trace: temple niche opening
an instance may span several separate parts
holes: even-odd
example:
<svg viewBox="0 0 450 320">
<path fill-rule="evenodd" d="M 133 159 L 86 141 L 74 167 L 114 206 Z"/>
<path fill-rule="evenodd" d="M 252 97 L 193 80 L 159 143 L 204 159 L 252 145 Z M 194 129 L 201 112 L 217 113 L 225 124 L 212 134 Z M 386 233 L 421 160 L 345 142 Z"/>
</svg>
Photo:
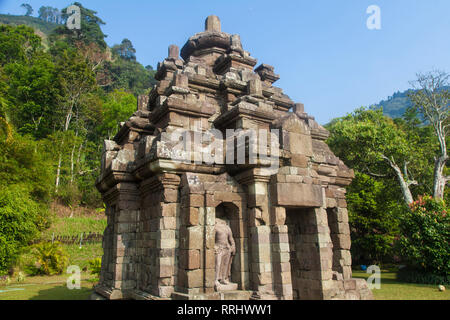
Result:
<svg viewBox="0 0 450 320">
<path fill-rule="evenodd" d="M 95 288 L 92 299 L 134 299 L 141 300 L 164 299 L 254 299 L 371 299 L 372 295 L 365 281 L 352 279 L 350 248 L 351 244 L 345 190 L 355 175 L 325 144 L 329 133 L 305 112 L 303 104 L 294 102 L 274 84 L 279 78 L 273 66 L 261 64 L 243 48 L 240 37 L 223 32 L 219 18 L 211 15 L 205 21 L 205 31 L 191 36 L 181 50 L 175 45 L 170 45 L 167 58 L 158 64 L 156 76 L 158 82 L 148 95 L 139 97 L 137 110 L 120 128 L 113 140 L 104 140 L 101 174 L 96 183 L 105 203 L 108 222 L 103 243 L 104 253 L 99 283 Z M 202 137 L 213 131 L 223 135 L 208 135 L 215 144 L 214 151 L 195 137 Z M 223 138 L 229 129 L 241 133 L 231 143 Z M 261 140 L 266 132 L 277 133 L 268 140 Z M 268 147 L 268 153 L 258 154 L 262 147 Z M 257 145 L 249 133 L 256 132 Z M 178 149 L 181 136 L 185 149 Z M 231 154 L 231 163 L 225 160 L 226 153 Z M 255 150 L 257 159 L 249 157 Z"/>
</svg>

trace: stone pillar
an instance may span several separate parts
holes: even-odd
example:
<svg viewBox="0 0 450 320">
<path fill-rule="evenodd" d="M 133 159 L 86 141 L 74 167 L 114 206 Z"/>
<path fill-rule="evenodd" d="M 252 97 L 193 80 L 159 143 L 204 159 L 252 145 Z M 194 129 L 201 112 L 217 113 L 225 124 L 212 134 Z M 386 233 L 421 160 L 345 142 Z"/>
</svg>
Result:
<svg viewBox="0 0 450 320">
<path fill-rule="evenodd" d="M 317 238 L 316 242 L 318 251 L 318 256 L 317 256 L 319 265 L 317 277 L 321 284 L 321 293 L 316 297 L 312 296 L 312 298 L 329 299 L 336 294 L 335 290 L 337 286 L 333 280 L 333 272 L 332 268 L 333 264 L 333 244 L 330 235 L 330 229 L 328 225 L 327 212 L 325 208 L 316 208 L 314 211 L 316 228 L 316 234 Z"/>
<path fill-rule="evenodd" d="M 141 189 L 143 202 L 142 209 L 146 214 L 143 218 L 144 232 L 144 238 L 147 244 L 147 252 L 145 268 L 151 269 L 150 276 L 148 280 L 149 285 L 148 288 L 153 295 L 163 298 L 170 298 L 174 290 L 174 286 L 176 282 L 177 246 L 177 220 L 179 217 L 179 206 L 178 187 L 180 183 L 180 177 L 174 174 L 164 173 L 144 181 L 141 185 Z"/>
<path fill-rule="evenodd" d="M 348 222 L 348 215 L 347 208 L 333 208 L 332 210 L 328 210 L 328 222 L 330 227 L 333 246 L 333 270 L 342 274 L 344 279 L 350 279 L 352 275 L 351 265 L 352 263 L 350 250 L 351 246 L 350 230 Z"/>
<path fill-rule="evenodd" d="M 168 57 L 174 59 L 178 59 L 179 57 L 179 47 L 176 45 L 173 44 L 169 46 L 168 51 Z"/>
<path fill-rule="evenodd" d="M 207 221 L 207 217 L 205 207 L 205 196 L 202 184 L 197 185 L 191 190 L 190 186 L 187 182 L 182 189 L 180 231 L 178 275 L 177 292 L 187 295 L 187 297 L 205 292 L 204 288 L 213 288 L 214 286 L 214 256 L 211 256 L 214 252 L 214 221 Z M 214 212 L 209 211 L 209 215 L 214 215 Z M 210 293 L 211 289 L 206 290 Z M 211 235 L 211 227 L 213 231 Z"/>
<path fill-rule="evenodd" d="M 259 299 L 264 300 L 276 298 L 273 290 L 271 232 L 269 208 L 270 206 L 269 200 L 268 183 L 270 179 L 270 175 L 261 175 L 257 168 L 241 174 L 238 179 L 239 183 L 247 185 L 248 191 L 249 232 L 250 250 L 251 254 L 250 261 L 250 273 L 251 288 L 253 291 L 253 299 Z"/>
<path fill-rule="evenodd" d="M 272 248 L 273 274 L 274 287 L 275 293 L 279 299 L 288 300 L 292 300 L 293 296 L 292 285 L 292 280 L 290 260 L 290 250 L 288 233 L 288 229 L 286 224 L 286 208 L 274 206 L 271 209 L 271 226 L 272 230 L 271 239 Z"/>
<path fill-rule="evenodd" d="M 103 243 L 104 253 L 102 261 L 102 271 L 99 285 L 95 289 L 97 293 L 111 300 L 120 299 L 126 299 L 130 297 L 132 292 L 136 287 L 136 237 L 137 223 L 139 215 L 139 192 L 136 184 L 132 183 L 120 183 L 104 194 L 104 200 L 107 206 L 108 223 Z"/>
</svg>

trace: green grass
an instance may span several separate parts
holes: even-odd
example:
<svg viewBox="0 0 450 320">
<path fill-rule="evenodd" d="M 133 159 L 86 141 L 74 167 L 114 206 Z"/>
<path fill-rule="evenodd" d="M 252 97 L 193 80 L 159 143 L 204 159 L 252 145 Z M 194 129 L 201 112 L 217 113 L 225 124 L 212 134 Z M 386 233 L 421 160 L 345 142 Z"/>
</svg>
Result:
<svg viewBox="0 0 450 320">
<path fill-rule="evenodd" d="M 70 218 L 57 216 L 55 215 L 52 219 L 52 225 L 49 229 L 42 233 L 40 239 L 48 241 L 52 239 L 52 235 L 65 236 L 80 236 L 82 232 L 83 234 L 93 233 L 103 233 L 106 226 L 106 218 L 102 215 L 96 215 L 78 216 Z M 82 242 L 80 247 L 80 243 L 70 244 L 62 244 L 63 249 L 65 250 L 69 258 L 69 265 L 77 265 L 83 270 L 89 267 L 89 260 L 97 258 L 101 258 L 103 254 L 102 243 L 98 242 L 88 243 Z M 19 270 L 26 270 L 26 265 L 33 264 L 35 259 L 28 248 L 21 256 L 18 261 L 17 266 Z"/>
<path fill-rule="evenodd" d="M 0 300 L 87 300 L 92 292 L 93 286 L 92 275 L 83 272 L 81 279 L 81 288 L 72 290 L 68 289 L 66 284 L 69 276 L 70 275 L 50 276 L 28 277 L 23 283 L 13 283 L 7 286 L 0 286 Z"/>
<path fill-rule="evenodd" d="M 94 233 L 103 233 L 107 224 L 106 217 L 103 215 L 89 216 L 63 217 L 55 216 L 52 220 L 52 226 L 41 235 L 41 239 L 48 240 L 52 240 L 52 235 L 65 236 L 80 236 L 82 232 L 83 234 Z M 69 265 L 77 265 L 82 269 L 89 266 L 89 260 L 99 257 L 101 258 L 103 254 L 102 244 L 101 242 L 91 243 L 83 243 L 82 241 L 81 248 L 79 243 L 73 244 L 62 244 L 69 257 Z"/>
<path fill-rule="evenodd" d="M 86 234 L 89 233 L 98 233 L 102 234 L 106 227 L 107 221 L 105 216 L 89 216 L 71 217 L 73 218 L 65 217 L 61 217 L 55 216 L 52 220 L 52 225 L 49 229 L 42 233 L 41 237 L 42 239 L 51 240 L 53 234 L 61 236 L 78 236 L 82 233 Z"/>
<path fill-rule="evenodd" d="M 69 265 L 76 265 L 83 269 L 89 267 L 89 260 L 96 258 L 102 258 L 103 252 L 102 243 L 95 243 L 91 244 L 83 244 L 80 249 L 80 245 L 63 245 L 63 246 L 69 257 Z"/>
<path fill-rule="evenodd" d="M 396 280 L 396 273 L 390 272 L 381 272 L 381 287 L 379 290 L 375 289 L 372 290 L 375 300 L 450 300 L 450 293 L 449 288 L 444 292 L 440 292 L 437 285 L 414 284 L 404 283 Z M 353 271 L 353 278 L 363 278 L 367 279 L 371 275 L 361 271 Z"/>
</svg>

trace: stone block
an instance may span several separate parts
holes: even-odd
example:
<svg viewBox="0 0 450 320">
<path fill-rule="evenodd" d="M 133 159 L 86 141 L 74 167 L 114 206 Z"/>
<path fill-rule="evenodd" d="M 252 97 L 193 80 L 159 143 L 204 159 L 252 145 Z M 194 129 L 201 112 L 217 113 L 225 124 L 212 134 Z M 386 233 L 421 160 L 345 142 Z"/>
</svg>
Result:
<svg viewBox="0 0 450 320">
<path fill-rule="evenodd" d="M 161 207 L 161 215 L 164 217 L 176 217 L 177 215 L 179 204 L 177 203 L 168 203 L 166 204 L 162 204 Z"/>
<path fill-rule="evenodd" d="M 290 143 L 290 150 L 292 154 L 300 154 L 306 156 L 311 156 L 313 155 L 312 148 L 312 140 L 310 136 L 303 134 L 295 133 L 290 131 L 289 135 L 290 135 L 289 139 Z"/>
<path fill-rule="evenodd" d="M 272 210 L 273 210 L 274 220 L 274 224 L 277 225 L 284 225 L 286 221 L 286 209 L 283 207 L 273 207 Z"/>
<path fill-rule="evenodd" d="M 187 249 L 202 249 L 203 245 L 203 228 L 201 227 L 191 227 L 187 228 L 188 245 Z"/>
<path fill-rule="evenodd" d="M 178 190 L 176 189 L 168 189 L 166 188 L 163 193 L 163 200 L 165 203 L 169 203 L 178 202 Z"/>
<path fill-rule="evenodd" d="M 187 262 L 186 265 L 187 269 L 192 270 L 200 268 L 200 250 L 187 250 L 186 255 Z"/>
<path fill-rule="evenodd" d="M 204 195 L 200 194 L 191 194 L 189 198 L 191 208 L 192 207 L 203 207 L 204 205 Z"/>
<path fill-rule="evenodd" d="M 323 204 L 322 189 L 320 186 L 303 184 L 287 183 L 277 183 L 275 187 L 275 195 L 274 204 L 279 206 L 308 207 L 321 207 Z"/>
<path fill-rule="evenodd" d="M 195 226 L 199 225 L 199 209 L 195 207 L 190 207 L 185 209 L 186 214 L 185 217 L 185 224 L 188 226 Z"/>
<path fill-rule="evenodd" d="M 186 272 L 187 280 L 187 284 L 188 288 L 198 288 L 203 286 L 203 270 L 199 269 L 195 270 L 191 270 Z"/>
<path fill-rule="evenodd" d="M 291 165 L 296 167 L 303 168 L 307 168 L 308 166 L 309 159 L 306 155 L 300 154 L 292 154 L 291 159 Z"/>
</svg>

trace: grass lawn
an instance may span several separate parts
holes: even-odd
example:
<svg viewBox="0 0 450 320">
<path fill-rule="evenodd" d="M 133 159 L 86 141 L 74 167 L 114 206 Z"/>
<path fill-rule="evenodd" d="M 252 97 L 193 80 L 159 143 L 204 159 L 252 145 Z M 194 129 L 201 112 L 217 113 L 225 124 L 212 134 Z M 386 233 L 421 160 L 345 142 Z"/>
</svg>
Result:
<svg viewBox="0 0 450 320">
<path fill-rule="evenodd" d="M 65 236 L 78 236 L 82 233 L 86 234 L 91 233 L 103 233 L 106 227 L 106 217 L 103 215 L 90 215 L 88 216 L 63 217 L 55 216 L 52 220 L 52 227 L 42 233 L 40 238 L 48 241 L 52 239 L 52 235 Z M 103 254 L 102 242 L 84 243 L 82 242 L 81 247 L 79 243 L 73 244 L 62 244 L 62 246 L 68 255 L 69 257 L 69 265 L 76 265 L 83 269 L 89 266 L 89 260 L 96 258 L 101 258 Z M 25 262 L 32 258 L 28 258 L 29 254 L 25 254 L 23 255 Z"/>
<path fill-rule="evenodd" d="M 26 278 L 25 282 L 20 284 L 11 284 L 7 286 L 0 286 L 0 300 L 87 300 L 92 292 L 93 283 L 92 276 L 88 273 L 82 273 L 81 290 L 69 290 L 66 285 L 68 275 L 31 277 Z M 404 283 L 395 280 L 395 273 L 382 273 L 381 282 L 381 290 L 372 290 L 376 300 L 450 300 L 450 291 L 438 292 L 437 286 L 431 285 L 412 284 Z M 353 271 L 353 277 L 358 278 L 367 278 L 369 275 L 361 271 Z"/>
<path fill-rule="evenodd" d="M 92 292 L 94 282 L 90 279 L 94 278 L 89 273 L 83 273 L 81 279 L 81 289 L 77 290 L 78 289 L 68 290 L 66 283 L 69 275 L 49 276 L 27 277 L 23 283 L 17 284 L 12 283 L 7 286 L 0 286 L 0 300 L 87 300 Z"/>
<path fill-rule="evenodd" d="M 372 290 L 375 299 L 378 300 L 450 300 L 450 293 L 449 288 L 444 292 L 440 292 L 437 285 L 414 284 L 401 282 L 396 279 L 396 273 L 388 272 L 381 272 L 381 289 L 377 290 L 377 289 Z M 361 271 L 353 271 L 353 278 L 367 278 L 371 275 Z"/>
<path fill-rule="evenodd" d="M 76 265 L 80 267 L 80 269 L 84 269 L 89 266 L 89 260 L 96 258 L 102 258 L 103 252 L 102 243 L 93 243 L 91 244 L 83 244 L 80 249 L 80 245 L 72 245 L 64 244 L 62 245 L 69 257 L 69 265 Z"/>
<path fill-rule="evenodd" d="M 105 229 L 107 224 L 106 217 L 98 215 L 99 216 L 80 216 L 69 218 L 71 217 L 59 217 L 57 216 L 52 219 L 52 225 L 49 229 L 42 233 L 41 237 L 42 239 L 51 240 L 53 234 L 60 236 L 78 236 L 82 233 L 86 234 L 91 233 L 98 233 L 102 234 Z"/>
</svg>

